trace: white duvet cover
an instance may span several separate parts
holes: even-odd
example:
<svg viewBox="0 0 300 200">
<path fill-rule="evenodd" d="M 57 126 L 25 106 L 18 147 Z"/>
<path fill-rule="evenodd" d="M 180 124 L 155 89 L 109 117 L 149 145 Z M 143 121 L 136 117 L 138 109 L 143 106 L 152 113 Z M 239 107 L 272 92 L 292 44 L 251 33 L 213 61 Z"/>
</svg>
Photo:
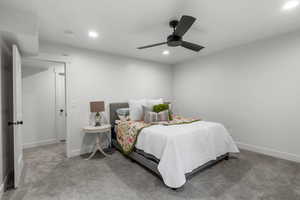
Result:
<svg viewBox="0 0 300 200">
<path fill-rule="evenodd" d="M 145 128 L 140 133 L 136 144 L 136 148 L 140 149 L 160 159 L 158 166 L 158 170 L 162 176 L 164 183 L 168 186 L 174 188 L 178 188 L 184 185 L 186 181 L 185 174 L 190 172 L 209 161 L 214 160 L 218 157 L 227 153 L 238 153 L 239 151 L 232 138 L 223 125 L 218 123 L 204 121 L 194 122 L 195 123 L 167 126 L 161 125 L 157 125 Z"/>
</svg>

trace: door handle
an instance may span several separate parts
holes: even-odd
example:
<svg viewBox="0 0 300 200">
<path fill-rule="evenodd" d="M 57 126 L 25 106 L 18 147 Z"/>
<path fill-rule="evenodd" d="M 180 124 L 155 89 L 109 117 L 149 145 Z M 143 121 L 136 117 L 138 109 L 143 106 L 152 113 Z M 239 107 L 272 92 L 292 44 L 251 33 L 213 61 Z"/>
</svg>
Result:
<svg viewBox="0 0 300 200">
<path fill-rule="evenodd" d="M 16 122 L 8 122 L 8 126 L 11 126 L 19 124 Z"/>
<path fill-rule="evenodd" d="M 19 121 L 15 122 L 8 122 L 8 126 L 19 125 L 23 125 L 23 121 Z"/>
</svg>

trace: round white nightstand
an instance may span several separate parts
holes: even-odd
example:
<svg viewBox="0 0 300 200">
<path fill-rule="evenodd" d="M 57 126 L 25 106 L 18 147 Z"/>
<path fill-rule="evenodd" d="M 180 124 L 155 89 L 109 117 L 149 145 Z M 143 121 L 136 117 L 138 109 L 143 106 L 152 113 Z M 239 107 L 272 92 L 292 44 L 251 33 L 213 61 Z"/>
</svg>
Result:
<svg viewBox="0 0 300 200">
<path fill-rule="evenodd" d="M 92 158 L 96 153 L 98 151 L 99 151 L 105 156 L 109 156 L 103 150 L 101 146 L 101 134 L 105 134 L 107 138 L 109 143 L 109 148 L 111 145 L 111 125 L 107 124 L 106 125 L 96 126 L 88 126 L 83 128 L 82 130 L 87 134 L 96 134 L 96 142 L 94 147 L 94 151 L 92 153 L 87 159 L 88 160 Z"/>
</svg>

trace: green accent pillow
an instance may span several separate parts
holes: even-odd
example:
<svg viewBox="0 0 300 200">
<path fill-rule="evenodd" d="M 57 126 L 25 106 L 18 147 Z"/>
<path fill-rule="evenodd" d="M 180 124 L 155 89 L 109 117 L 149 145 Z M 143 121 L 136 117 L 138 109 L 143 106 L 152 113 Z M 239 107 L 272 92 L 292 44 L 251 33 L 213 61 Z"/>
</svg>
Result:
<svg viewBox="0 0 300 200">
<path fill-rule="evenodd" d="M 160 112 L 167 110 L 169 111 L 169 119 L 172 120 L 173 120 L 172 116 L 172 112 L 171 111 L 169 108 L 169 104 L 157 104 L 159 105 L 154 105 L 153 108 L 153 112 L 159 113 Z"/>
</svg>

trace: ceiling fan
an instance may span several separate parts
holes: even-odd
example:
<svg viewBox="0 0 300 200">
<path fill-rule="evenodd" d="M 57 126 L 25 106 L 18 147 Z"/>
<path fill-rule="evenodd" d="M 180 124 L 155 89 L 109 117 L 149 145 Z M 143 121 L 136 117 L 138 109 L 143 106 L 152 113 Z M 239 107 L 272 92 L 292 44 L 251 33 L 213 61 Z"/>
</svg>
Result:
<svg viewBox="0 0 300 200">
<path fill-rule="evenodd" d="M 191 16 L 183 15 L 180 20 L 180 21 L 177 20 L 173 20 L 169 22 L 170 27 L 174 30 L 172 34 L 167 37 L 167 41 L 166 42 L 158 43 L 150 45 L 139 47 L 136 49 L 144 49 L 157 46 L 164 45 L 166 44 L 171 47 L 175 47 L 180 46 L 197 52 L 204 48 L 205 47 L 192 43 L 188 42 L 183 40 L 183 36 L 190 28 L 195 21 L 197 19 Z"/>
</svg>

